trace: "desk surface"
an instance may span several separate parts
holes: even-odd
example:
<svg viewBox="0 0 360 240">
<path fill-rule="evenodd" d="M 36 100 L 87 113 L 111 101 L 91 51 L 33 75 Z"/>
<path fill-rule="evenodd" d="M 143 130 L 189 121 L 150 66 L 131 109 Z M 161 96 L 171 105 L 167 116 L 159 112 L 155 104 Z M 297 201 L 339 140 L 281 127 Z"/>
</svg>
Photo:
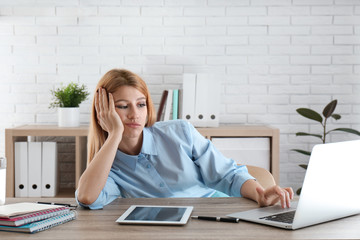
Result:
<svg viewBox="0 0 360 240">
<path fill-rule="evenodd" d="M 234 223 L 215 222 L 190 219 L 187 225 L 183 226 L 156 226 L 134 225 L 120 225 L 115 222 L 118 217 L 131 205 L 136 204 L 171 205 L 190 205 L 194 206 L 193 215 L 205 215 L 224 216 L 224 214 L 250 209 L 257 206 L 254 202 L 241 198 L 177 198 L 165 199 L 118 199 L 106 207 L 102 210 L 86 210 L 78 207 L 78 217 L 76 220 L 60 225 L 48 230 L 34 234 L 27 234 L 7 232 L 0 232 L 1 239 L 35 239 L 39 240 L 46 239 L 68 240 L 73 239 L 104 239 L 108 240 L 113 239 L 125 239 L 129 240 L 138 239 L 198 239 L 360 239 L 360 215 L 346 218 L 294 231 L 290 230 L 285 230 L 246 222 Z M 11 203 L 29 201 L 49 201 L 69 203 L 73 203 L 76 201 L 72 198 L 56 199 L 48 198 L 44 199 L 26 198 L 7 198 L 7 204 Z"/>
</svg>

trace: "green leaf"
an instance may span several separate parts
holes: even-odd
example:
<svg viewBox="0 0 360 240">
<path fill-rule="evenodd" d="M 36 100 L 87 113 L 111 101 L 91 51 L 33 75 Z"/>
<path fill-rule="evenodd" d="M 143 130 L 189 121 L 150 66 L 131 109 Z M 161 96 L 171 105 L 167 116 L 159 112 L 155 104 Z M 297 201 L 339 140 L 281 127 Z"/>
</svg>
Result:
<svg viewBox="0 0 360 240">
<path fill-rule="evenodd" d="M 50 108 L 59 107 L 79 107 L 79 104 L 85 100 L 86 100 L 89 95 L 89 93 L 87 90 L 85 85 L 80 85 L 77 83 L 70 82 L 67 86 L 63 86 L 55 90 L 51 90 L 51 94 L 53 95 L 53 101 L 54 102 L 50 103 Z"/>
<path fill-rule="evenodd" d="M 298 108 L 296 111 L 301 115 L 304 117 L 308 118 L 309 119 L 317 121 L 321 123 L 322 123 L 323 119 L 321 115 L 313 110 L 312 109 L 304 108 Z"/>
<path fill-rule="evenodd" d="M 331 117 L 335 119 L 336 120 L 337 120 L 341 119 L 341 115 L 337 114 L 332 114 Z"/>
<path fill-rule="evenodd" d="M 307 164 L 300 164 L 299 166 L 306 170 L 308 166 Z"/>
<path fill-rule="evenodd" d="M 299 149 L 293 149 L 291 150 L 305 155 L 310 156 L 311 154 L 311 152 Z"/>
<path fill-rule="evenodd" d="M 330 102 L 323 110 L 323 116 L 326 118 L 330 117 L 333 113 L 335 109 L 337 104 L 337 100 L 334 100 Z"/>
<path fill-rule="evenodd" d="M 322 135 L 316 134 L 312 134 L 303 132 L 299 132 L 295 134 L 297 135 L 295 136 L 312 136 L 317 137 L 321 139 L 322 139 Z"/>
<path fill-rule="evenodd" d="M 328 131 L 328 133 L 335 131 L 341 131 L 353 134 L 360 136 L 360 132 L 356 130 L 349 128 L 338 128 Z"/>
</svg>

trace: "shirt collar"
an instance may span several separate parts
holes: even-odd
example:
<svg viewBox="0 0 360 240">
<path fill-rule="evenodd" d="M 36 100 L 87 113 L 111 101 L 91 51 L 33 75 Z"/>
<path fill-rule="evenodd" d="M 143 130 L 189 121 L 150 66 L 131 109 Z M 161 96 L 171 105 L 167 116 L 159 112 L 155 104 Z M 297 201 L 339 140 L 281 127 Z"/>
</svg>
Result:
<svg viewBox="0 0 360 240">
<path fill-rule="evenodd" d="M 144 128 L 143 131 L 143 140 L 142 147 L 141 151 L 139 155 L 129 155 L 124 153 L 119 150 L 117 150 L 116 154 L 116 158 L 119 162 L 120 164 L 124 164 L 129 168 L 133 170 L 135 170 L 137 162 L 140 157 L 144 155 L 157 155 L 157 150 L 156 146 L 152 132 L 148 128 Z M 120 168 L 116 166 L 118 164 L 115 164 L 115 167 Z"/>
</svg>

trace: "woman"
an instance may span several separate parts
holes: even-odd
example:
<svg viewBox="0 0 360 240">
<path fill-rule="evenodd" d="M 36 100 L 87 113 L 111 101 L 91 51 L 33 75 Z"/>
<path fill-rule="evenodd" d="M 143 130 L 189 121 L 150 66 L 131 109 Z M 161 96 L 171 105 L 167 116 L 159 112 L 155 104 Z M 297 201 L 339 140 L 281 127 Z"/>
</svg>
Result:
<svg viewBox="0 0 360 240">
<path fill-rule="evenodd" d="M 261 206 L 270 206 L 280 201 L 283 208 L 290 206 L 290 201 L 293 197 L 293 192 L 291 188 L 281 188 L 277 185 L 265 190 L 249 175 L 245 166 L 237 166 L 233 160 L 224 157 L 220 152 L 216 150 L 211 142 L 200 135 L 192 125 L 185 121 L 179 120 L 155 123 L 155 110 L 146 84 L 139 76 L 127 70 L 113 69 L 106 73 L 97 85 L 97 90 L 94 96 L 88 142 L 88 165 L 80 179 L 76 194 L 76 198 L 80 205 L 98 210 L 118 197 L 194 197 L 241 196 L 254 200 Z"/>
</svg>

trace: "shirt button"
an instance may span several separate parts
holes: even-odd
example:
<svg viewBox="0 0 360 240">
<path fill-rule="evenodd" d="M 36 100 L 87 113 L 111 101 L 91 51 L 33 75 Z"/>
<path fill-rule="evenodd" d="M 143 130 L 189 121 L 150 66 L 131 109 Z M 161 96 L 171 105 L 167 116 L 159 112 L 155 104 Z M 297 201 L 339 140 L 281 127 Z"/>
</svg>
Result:
<svg viewBox="0 0 360 240">
<path fill-rule="evenodd" d="M 160 187 L 164 187 L 164 183 L 160 183 L 159 185 Z"/>
</svg>

